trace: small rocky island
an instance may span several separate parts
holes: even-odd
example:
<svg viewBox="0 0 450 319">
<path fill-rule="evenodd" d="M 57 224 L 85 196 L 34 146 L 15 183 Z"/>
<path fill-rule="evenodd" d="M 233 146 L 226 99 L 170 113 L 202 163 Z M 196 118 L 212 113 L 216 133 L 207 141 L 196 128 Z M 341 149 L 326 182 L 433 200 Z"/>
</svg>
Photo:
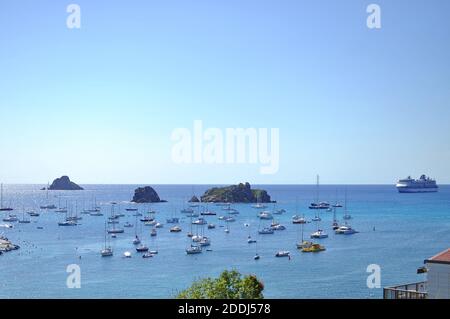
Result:
<svg viewBox="0 0 450 319">
<path fill-rule="evenodd" d="M 161 200 L 159 196 L 155 190 L 151 187 L 150 186 L 146 186 L 144 187 L 140 187 L 135 190 L 135 193 L 133 197 L 132 202 L 139 203 L 151 203 L 166 202 L 165 200 Z"/>
<path fill-rule="evenodd" d="M 251 185 L 247 182 L 248 183 L 241 183 L 237 185 L 233 185 L 225 187 L 215 187 L 207 190 L 201 198 L 201 202 L 226 203 L 271 203 L 276 201 L 272 201 L 270 195 L 268 195 L 267 191 L 259 189 L 251 189 Z"/>
<path fill-rule="evenodd" d="M 78 185 L 70 180 L 68 176 L 63 176 L 60 178 L 55 179 L 51 185 L 49 186 L 48 190 L 83 190 L 83 188 Z"/>
</svg>

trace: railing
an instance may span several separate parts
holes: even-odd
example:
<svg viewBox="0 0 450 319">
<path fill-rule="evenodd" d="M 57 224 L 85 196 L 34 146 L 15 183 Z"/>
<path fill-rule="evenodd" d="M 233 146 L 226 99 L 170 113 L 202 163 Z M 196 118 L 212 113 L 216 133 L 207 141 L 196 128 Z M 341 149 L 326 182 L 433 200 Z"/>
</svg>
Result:
<svg viewBox="0 0 450 319">
<path fill-rule="evenodd" d="M 397 286 L 387 287 L 383 289 L 383 298 L 386 299 L 426 299 L 427 297 L 426 282 L 417 282 L 419 283 L 414 283 Z"/>
</svg>

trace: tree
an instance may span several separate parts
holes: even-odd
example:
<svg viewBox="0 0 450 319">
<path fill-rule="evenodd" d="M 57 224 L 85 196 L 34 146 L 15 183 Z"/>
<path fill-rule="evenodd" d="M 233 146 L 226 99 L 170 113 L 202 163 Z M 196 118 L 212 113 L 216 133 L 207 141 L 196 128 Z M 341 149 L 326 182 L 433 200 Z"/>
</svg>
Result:
<svg viewBox="0 0 450 319">
<path fill-rule="evenodd" d="M 262 292 L 265 286 L 260 282 L 256 276 L 252 275 L 242 276 L 238 271 L 234 270 L 230 271 L 224 270 L 218 278 L 207 278 L 196 281 L 188 288 L 177 295 L 177 299 L 263 299 L 264 297 Z"/>
</svg>

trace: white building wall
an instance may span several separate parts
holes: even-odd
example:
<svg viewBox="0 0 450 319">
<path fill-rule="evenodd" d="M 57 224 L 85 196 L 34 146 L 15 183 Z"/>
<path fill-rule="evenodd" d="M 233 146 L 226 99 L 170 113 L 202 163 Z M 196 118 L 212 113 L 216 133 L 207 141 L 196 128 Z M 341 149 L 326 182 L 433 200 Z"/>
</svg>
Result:
<svg viewBox="0 0 450 319">
<path fill-rule="evenodd" d="M 433 299 L 450 299 L 450 265 L 448 264 L 427 263 L 428 272 L 427 273 L 428 298 Z"/>
</svg>

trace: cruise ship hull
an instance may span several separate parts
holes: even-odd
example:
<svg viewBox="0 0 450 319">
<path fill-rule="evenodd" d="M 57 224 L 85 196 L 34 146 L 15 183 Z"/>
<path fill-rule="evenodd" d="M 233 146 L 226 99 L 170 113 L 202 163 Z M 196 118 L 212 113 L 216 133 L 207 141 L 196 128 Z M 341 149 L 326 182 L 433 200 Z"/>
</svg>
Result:
<svg viewBox="0 0 450 319">
<path fill-rule="evenodd" d="M 438 188 L 421 188 L 403 187 L 397 187 L 399 193 L 424 193 L 437 192 L 438 190 Z"/>
</svg>

